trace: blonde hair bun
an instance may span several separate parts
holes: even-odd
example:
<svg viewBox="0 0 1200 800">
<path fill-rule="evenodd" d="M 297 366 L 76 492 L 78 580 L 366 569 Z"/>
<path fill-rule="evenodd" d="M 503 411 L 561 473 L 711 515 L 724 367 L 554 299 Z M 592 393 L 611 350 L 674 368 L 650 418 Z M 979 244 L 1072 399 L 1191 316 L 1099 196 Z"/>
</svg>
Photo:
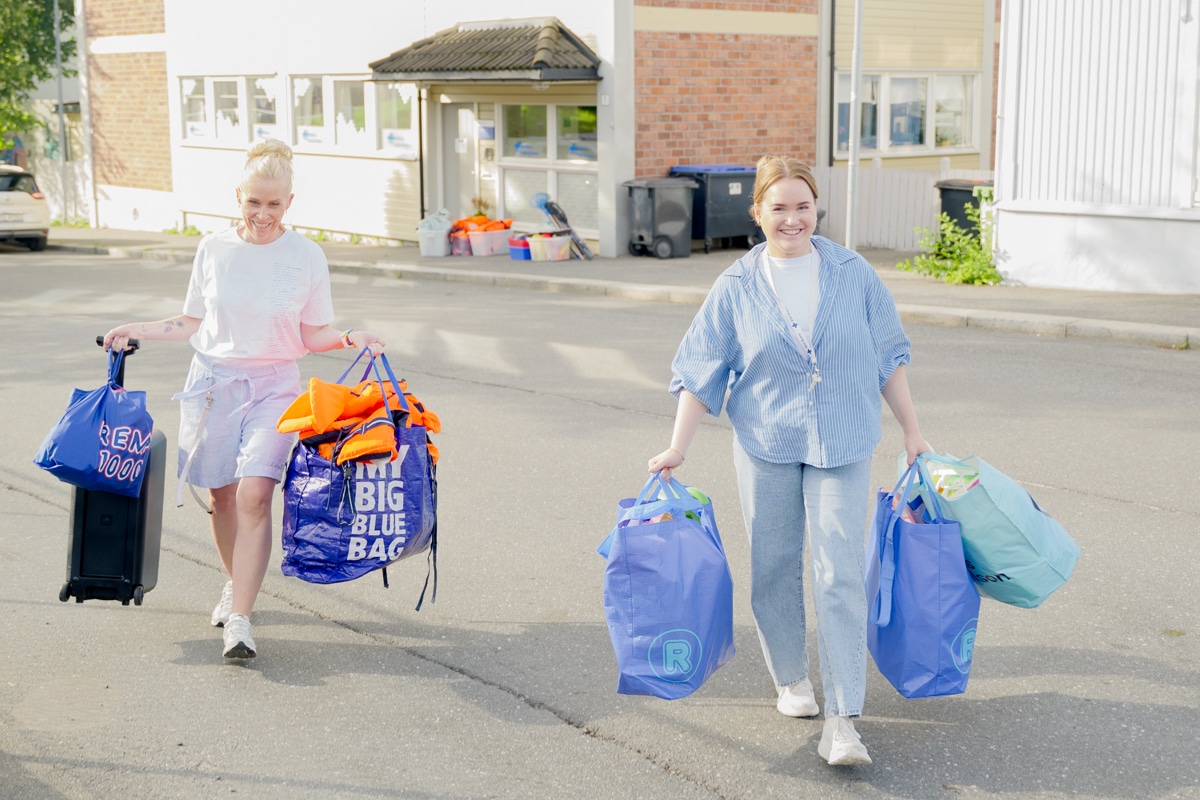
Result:
<svg viewBox="0 0 1200 800">
<path fill-rule="evenodd" d="M 293 150 L 284 142 L 277 139 L 267 139 L 251 146 L 247 152 L 247 157 L 240 186 L 243 190 L 247 189 L 251 181 L 264 178 L 284 181 L 289 194 L 291 192 L 293 180 Z"/>
</svg>

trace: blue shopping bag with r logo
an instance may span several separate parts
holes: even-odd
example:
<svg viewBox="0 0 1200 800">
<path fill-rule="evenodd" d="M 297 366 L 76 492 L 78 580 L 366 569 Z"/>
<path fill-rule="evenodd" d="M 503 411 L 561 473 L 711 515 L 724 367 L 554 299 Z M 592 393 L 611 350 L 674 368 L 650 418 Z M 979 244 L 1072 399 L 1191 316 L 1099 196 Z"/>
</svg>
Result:
<svg viewBox="0 0 1200 800">
<path fill-rule="evenodd" d="M 959 694 L 966 690 L 972 663 L 980 600 L 965 564 L 959 523 L 944 519 L 936 492 L 922 492 L 920 467 L 914 463 L 904 474 L 893 491 L 879 490 L 866 553 L 866 590 L 868 602 L 867 642 L 869 651 L 881 673 L 901 695 L 909 699 Z"/>
<path fill-rule="evenodd" d="M 655 475 L 651 477 L 636 499 L 620 501 L 617 525 L 596 551 L 608 559 L 604 579 L 604 602 L 607 622 L 619 670 L 618 693 L 651 695 L 670 700 L 684 697 L 696 691 L 715 670 L 733 657 L 732 580 L 710 502 L 695 498 L 684 484 Z"/>
</svg>

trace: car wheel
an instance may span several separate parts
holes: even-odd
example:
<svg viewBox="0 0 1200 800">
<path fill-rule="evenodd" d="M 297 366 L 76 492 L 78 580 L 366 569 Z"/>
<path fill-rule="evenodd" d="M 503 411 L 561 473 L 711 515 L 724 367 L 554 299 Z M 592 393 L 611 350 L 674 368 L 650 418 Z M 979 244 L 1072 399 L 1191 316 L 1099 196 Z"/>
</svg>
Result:
<svg viewBox="0 0 1200 800">
<path fill-rule="evenodd" d="M 35 237 L 21 240 L 21 243 L 28 247 L 29 250 L 36 252 L 45 250 L 47 246 L 47 237 Z"/>
</svg>

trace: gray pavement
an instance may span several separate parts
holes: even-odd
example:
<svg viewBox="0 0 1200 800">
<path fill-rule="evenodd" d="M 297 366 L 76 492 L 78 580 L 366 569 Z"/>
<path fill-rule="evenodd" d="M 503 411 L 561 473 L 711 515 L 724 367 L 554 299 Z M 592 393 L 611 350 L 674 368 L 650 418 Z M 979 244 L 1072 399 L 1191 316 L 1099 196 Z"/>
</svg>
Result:
<svg viewBox="0 0 1200 800">
<path fill-rule="evenodd" d="M 1084 552 L 1071 581 L 1038 610 L 986 602 L 968 694 L 951 698 L 905 701 L 869 666 L 867 715 L 859 726 L 876 762 L 871 767 L 831 770 L 814 755 L 822 723 L 777 715 L 751 615 L 747 540 L 738 511 L 728 419 L 708 419 L 689 452 L 685 479 L 713 496 L 735 582 L 734 621 L 738 655 L 684 702 L 615 694 L 616 671 L 601 604 L 603 562 L 593 551 L 611 523 L 614 501 L 642 485 L 646 452 L 669 433 L 675 402 L 664 390 L 672 354 L 694 306 L 344 274 L 334 276 L 337 311 L 386 337 L 393 363 L 444 421 L 439 472 L 439 596 L 413 611 L 426 569 L 421 557 L 395 566 L 388 591 L 377 576 L 334 586 L 311 585 L 280 574 L 278 545 L 254 614 L 260 657 L 237 665 L 223 660 L 207 615 L 223 583 L 204 514 L 192 503 L 165 509 L 158 584 L 140 609 L 101 602 L 60 604 L 70 497 L 66 487 L 34 468 L 29 457 L 60 412 L 69 386 L 95 386 L 100 356 L 90 337 L 138 309 L 176 308 L 187 263 L 62 253 L 16 254 L 1 249 L 0 338 L 18 342 L 0 380 L 0 425 L 13 458 L 0 466 L 0 560 L 7 568 L 0 596 L 0 800 L 141 796 L 157 798 L 558 798 L 610 800 L 653 798 L 761 798 L 1029 800 L 1200 800 L 1200 643 L 1193 539 L 1200 522 L 1200 427 L 1190 423 L 1200 380 L 1188 353 L 1102 342 L 911 325 L 916 360 L 910 378 L 924 429 L 941 450 L 978 453 L 1023 482 L 1070 531 Z M 187 345 L 160 343 L 141 349 L 129 370 L 130 387 L 145 391 L 157 424 L 173 440 Z M 872 477 L 880 487 L 893 481 L 900 429 L 888 414 Z M 306 355 L 301 374 L 337 379 L 350 353 Z M 645 263 L 664 270 L 701 264 L 696 260 Z M 504 259 L 480 259 L 494 272 L 512 266 Z M 816 635 L 809 615 L 809 642 L 816 668 Z"/>
<path fill-rule="evenodd" d="M 913 254 L 889 250 L 865 249 L 860 252 L 874 266 L 895 297 L 902 319 L 908 323 L 997 330 L 1052 337 L 1070 337 L 1117 341 L 1173 349 L 1200 349 L 1200 295 L 1167 295 L 1049 289 L 1020 286 L 956 286 L 896 269 L 896 264 Z M 321 242 L 333 271 L 371 273 L 401 277 L 560 292 L 598 294 L 637 300 L 699 304 L 716 277 L 743 252 L 738 249 L 714 250 L 707 254 L 698 249 L 689 257 L 665 260 L 627 255 L 590 261 L 545 262 L 515 261 L 504 256 L 424 258 L 415 244 L 379 245 Z M 55 228 L 50 235 L 51 248 L 142 258 L 190 259 L 200 237 L 175 234 L 108 229 Z"/>
</svg>

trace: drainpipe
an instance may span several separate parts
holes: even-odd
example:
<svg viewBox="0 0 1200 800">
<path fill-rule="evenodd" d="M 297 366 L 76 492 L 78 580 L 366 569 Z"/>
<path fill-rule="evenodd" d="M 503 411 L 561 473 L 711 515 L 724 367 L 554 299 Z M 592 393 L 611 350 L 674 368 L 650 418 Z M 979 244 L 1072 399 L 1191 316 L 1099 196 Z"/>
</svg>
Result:
<svg viewBox="0 0 1200 800">
<path fill-rule="evenodd" d="M 833 167 L 835 163 L 836 143 L 836 127 L 837 113 L 836 90 L 837 81 L 836 70 L 836 14 L 837 0 L 829 0 L 829 80 L 829 129 L 830 143 L 828 151 L 828 166 Z"/>
<path fill-rule="evenodd" d="M 425 146 L 424 113 L 428 95 L 428 89 L 418 87 L 417 101 L 418 155 L 419 212 L 419 222 L 425 219 L 427 210 L 425 192 L 425 167 L 426 157 Z"/>
<path fill-rule="evenodd" d="M 71 193 L 68 187 L 68 143 L 66 135 L 65 116 L 63 89 L 63 65 L 62 61 L 60 9 L 58 0 L 53 0 L 53 18 L 57 80 L 57 110 L 59 133 L 59 144 L 58 153 L 61 165 L 62 215 L 62 220 L 64 224 L 68 222 L 68 200 Z"/>
<path fill-rule="evenodd" d="M 861 132 L 861 106 L 859 97 L 862 71 L 862 55 L 861 48 L 863 0 L 855 0 L 849 118 L 849 160 L 848 164 L 845 243 L 845 247 L 852 250 L 856 248 L 856 214 L 857 188 Z"/>
<path fill-rule="evenodd" d="M 90 197 L 89 222 L 92 228 L 99 228 L 99 216 L 94 147 L 94 135 L 90 110 L 90 59 L 87 27 L 86 0 L 75 0 L 75 14 L 77 53 L 80 60 L 79 80 L 80 92 L 81 123 L 83 132 L 84 152 L 86 176 Z"/>
</svg>

